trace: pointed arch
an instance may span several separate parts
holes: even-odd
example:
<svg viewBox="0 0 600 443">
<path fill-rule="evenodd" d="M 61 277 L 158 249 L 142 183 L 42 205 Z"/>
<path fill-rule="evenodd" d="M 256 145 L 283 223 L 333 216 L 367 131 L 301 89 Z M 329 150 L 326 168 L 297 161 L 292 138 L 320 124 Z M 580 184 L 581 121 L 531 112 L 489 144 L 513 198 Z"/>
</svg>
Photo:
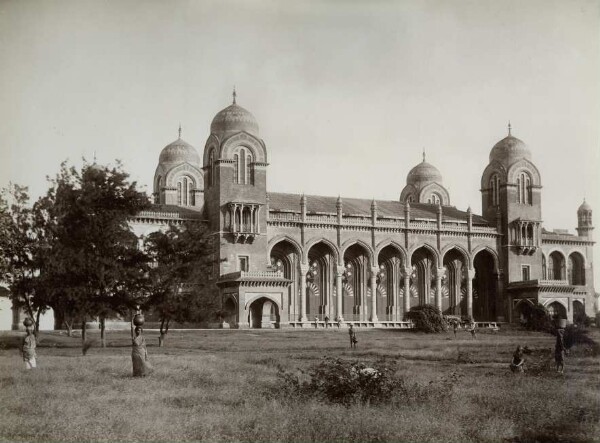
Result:
<svg viewBox="0 0 600 443">
<path fill-rule="evenodd" d="M 273 247 L 279 243 L 285 241 L 289 242 L 292 245 L 299 257 L 303 257 L 304 256 L 302 247 L 297 241 L 288 235 L 283 234 L 274 237 L 269 240 L 267 248 L 267 257 L 270 257 Z"/>
<path fill-rule="evenodd" d="M 404 247 L 397 242 L 389 238 L 382 241 L 376 245 L 375 256 L 378 257 L 383 249 L 388 246 L 392 246 L 394 248 L 400 253 L 401 257 L 403 263 L 407 263 L 407 253 Z"/>
<path fill-rule="evenodd" d="M 451 244 L 446 246 L 442 249 L 442 250 L 440 254 L 440 262 L 443 263 L 445 255 L 450 251 L 455 248 L 463 257 L 464 261 L 468 266 L 471 262 L 471 259 L 469 253 L 461 246 L 455 244 Z"/>
<path fill-rule="evenodd" d="M 335 258 L 336 263 L 340 263 L 339 259 L 340 253 L 337 247 L 334 243 L 329 240 L 322 237 L 318 237 L 312 239 L 305 243 L 304 249 L 302 255 L 302 263 L 307 265 L 308 261 L 308 256 L 310 249 L 314 246 L 319 243 L 323 243 L 331 248 L 332 251 Z"/>
<path fill-rule="evenodd" d="M 351 245 L 357 244 L 363 247 L 367 251 L 369 260 L 370 266 L 376 266 L 375 258 L 375 254 L 371 246 L 365 242 L 359 239 L 349 239 L 342 244 L 340 248 L 340 257 L 343 258 L 346 251 Z M 344 264 L 341 261 L 340 264 Z"/>
<path fill-rule="evenodd" d="M 500 268 L 500 264 L 498 255 L 496 251 L 488 246 L 477 246 L 472 252 L 470 257 L 469 268 L 472 269 L 474 268 L 474 262 L 475 258 L 480 252 L 485 251 L 489 252 L 492 255 L 494 263 L 494 272 L 499 273 L 501 272 Z"/>
<path fill-rule="evenodd" d="M 414 254 L 418 249 L 423 248 L 427 249 L 433 256 L 435 260 L 435 266 L 439 268 L 440 260 L 440 256 L 436 248 L 435 248 L 427 243 L 423 243 L 425 244 L 416 245 L 412 247 L 409 251 L 408 255 L 408 259 L 407 263 L 412 263 L 412 259 Z"/>
</svg>

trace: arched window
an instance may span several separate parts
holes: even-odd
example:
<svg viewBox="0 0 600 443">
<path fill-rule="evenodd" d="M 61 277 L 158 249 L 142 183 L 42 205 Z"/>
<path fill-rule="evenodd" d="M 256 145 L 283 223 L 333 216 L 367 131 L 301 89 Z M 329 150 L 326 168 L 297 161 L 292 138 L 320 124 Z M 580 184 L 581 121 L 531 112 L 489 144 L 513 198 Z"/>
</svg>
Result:
<svg viewBox="0 0 600 443">
<path fill-rule="evenodd" d="M 517 203 L 524 204 L 532 204 L 532 194 L 531 179 L 528 173 L 522 171 L 517 178 Z"/>
<path fill-rule="evenodd" d="M 234 156 L 234 183 L 239 183 L 239 156 L 240 155 L 236 154 Z"/>
<path fill-rule="evenodd" d="M 584 264 L 582 256 L 578 253 L 573 253 L 569 255 L 567 268 L 568 280 L 570 285 L 585 285 L 585 273 Z"/>
<path fill-rule="evenodd" d="M 495 174 L 491 177 L 490 181 L 491 199 L 491 203 L 494 207 L 495 206 L 499 205 L 499 178 L 497 174 Z"/>
<path fill-rule="evenodd" d="M 545 255 L 542 255 L 542 277 L 545 281 L 547 278 L 547 266 L 546 259 Z"/>
<path fill-rule="evenodd" d="M 194 192 L 195 188 L 195 184 L 191 177 L 183 176 L 178 179 L 177 184 L 177 204 L 183 206 L 195 206 L 195 197 Z"/>
<path fill-rule="evenodd" d="M 234 155 L 234 182 L 240 184 L 253 184 L 253 158 L 252 154 L 249 149 L 242 147 Z"/>
<path fill-rule="evenodd" d="M 428 200 L 428 203 L 435 204 L 440 204 L 441 200 L 439 195 L 435 193 L 432 193 Z"/>
<path fill-rule="evenodd" d="M 209 177 L 208 178 L 208 182 L 209 186 L 215 185 L 214 184 L 214 179 L 215 181 L 214 172 L 214 150 L 213 148 L 210 152 L 209 157 L 209 164 L 208 173 Z"/>
</svg>

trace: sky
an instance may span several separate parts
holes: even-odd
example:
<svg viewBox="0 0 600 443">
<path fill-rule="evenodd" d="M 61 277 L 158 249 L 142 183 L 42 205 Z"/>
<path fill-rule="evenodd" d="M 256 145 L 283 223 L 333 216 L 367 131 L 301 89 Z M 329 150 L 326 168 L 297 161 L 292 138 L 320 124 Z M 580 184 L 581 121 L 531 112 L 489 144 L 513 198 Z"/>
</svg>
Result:
<svg viewBox="0 0 600 443">
<path fill-rule="evenodd" d="M 46 176 L 55 176 L 62 160 L 80 166 L 83 158 L 112 164 L 119 158 L 133 179 L 149 191 L 161 148 L 175 140 L 179 123 L 183 126 L 183 138 L 202 152 L 214 114 L 230 104 L 233 85 L 237 88 L 237 103 L 254 113 L 269 153 L 268 184 L 269 191 L 397 200 L 411 168 L 421 161 L 422 151 L 441 172 L 453 206 L 481 213 L 480 180 L 493 145 L 506 136 L 509 119 L 513 135 L 525 141 L 542 176 L 542 215 L 546 229 L 577 227 L 576 210 L 585 197 L 596 211 L 596 224 L 600 225 L 600 1 L 580 0 L 281 1 L 233 1 L 21 0 L 0 2 L 0 188 L 10 181 L 29 186 L 34 199 L 47 190 Z"/>
</svg>

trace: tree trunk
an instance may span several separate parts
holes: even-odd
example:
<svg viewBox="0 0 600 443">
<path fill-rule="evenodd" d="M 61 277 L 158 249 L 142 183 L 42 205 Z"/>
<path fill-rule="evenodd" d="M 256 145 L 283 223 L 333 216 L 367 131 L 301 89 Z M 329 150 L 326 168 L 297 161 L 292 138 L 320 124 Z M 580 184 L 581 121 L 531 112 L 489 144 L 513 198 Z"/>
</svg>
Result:
<svg viewBox="0 0 600 443">
<path fill-rule="evenodd" d="M 164 343 L 164 341 L 168 332 L 169 324 L 169 320 L 165 320 L 164 317 L 161 321 L 160 331 L 159 340 L 159 347 L 163 347 Z"/>
<path fill-rule="evenodd" d="M 72 337 L 72 332 L 73 326 L 72 322 L 69 322 L 65 320 L 64 323 L 67 329 L 67 333 L 68 337 Z"/>
<path fill-rule="evenodd" d="M 34 329 L 34 334 L 36 338 L 38 337 L 39 333 L 39 325 L 41 313 L 41 309 L 38 309 L 36 316 L 35 324 Z"/>
<path fill-rule="evenodd" d="M 100 324 L 101 340 L 101 344 L 102 348 L 105 348 L 106 346 L 105 333 L 105 317 L 101 317 L 100 320 Z"/>
<path fill-rule="evenodd" d="M 82 336 L 82 351 L 83 355 L 85 355 L 87 351 L 86 346 L 86 325 L 85 316 L 82 321 L 81 327 L 82 331 L 81 338 Z"/>
</svg>

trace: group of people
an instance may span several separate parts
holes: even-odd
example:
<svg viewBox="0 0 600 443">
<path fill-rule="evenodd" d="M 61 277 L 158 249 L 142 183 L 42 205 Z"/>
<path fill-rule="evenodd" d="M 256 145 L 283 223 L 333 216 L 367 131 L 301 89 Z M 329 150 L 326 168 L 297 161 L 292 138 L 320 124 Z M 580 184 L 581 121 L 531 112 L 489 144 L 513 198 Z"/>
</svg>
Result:
<svg viewBox="0 0 600 443">
<path fill-rule="evenodd" d="M 566 349 L 564 338 L 565 328 L 559 327 L 556 331 L 556 337 L 554 353 L 556 368 L 556 372 L 560 374 L 564 374 L 564 364 Z M 519 344 L 513 354 L 513 358 L 510 367 L 512 372 L 523 373 L 525 370 L 525 365 L 524 350 Z"/>
<path fill-rule="evenodd" d="M 136 325 L 133 318 L 131 324 L 132 354 L 133 377 L 142 377 L 147 375 L 151 372 L 152 368 L 148 361 L 148 356 L 145 339 L 141 325 Z M 23 340 L 21 349 L 25 368 L 28 370 L 36 368 L 36 349 L 37 343 L 31 322 L 25 321 L 26 334 Z M 564 363 L 566 348 L 564 340 L 565 328 L 559 327 L 556 334 L 555 351 L 556 372 L 564 374 Z M 525 371 L 525 365 L 524 350 L 519 344 L 514 353 L 510 366 L 511 372 L 522 373 Z M 358 342 L 355 330 L 351 323 L 348 330 L 351 348 L 355 348 Z M 468 330 L 472 333 L 472 338 L 476 339 L 475 330 L 475 323 L 472 321 Z M 454 326 L 454 335 L 456 336 L 458 325 L 455 321 Z M 325 317 L 326 329 L 329 325 L 329 318 Z M 336 319 L 340 328 L 340 320 Z"/>
</svg>

